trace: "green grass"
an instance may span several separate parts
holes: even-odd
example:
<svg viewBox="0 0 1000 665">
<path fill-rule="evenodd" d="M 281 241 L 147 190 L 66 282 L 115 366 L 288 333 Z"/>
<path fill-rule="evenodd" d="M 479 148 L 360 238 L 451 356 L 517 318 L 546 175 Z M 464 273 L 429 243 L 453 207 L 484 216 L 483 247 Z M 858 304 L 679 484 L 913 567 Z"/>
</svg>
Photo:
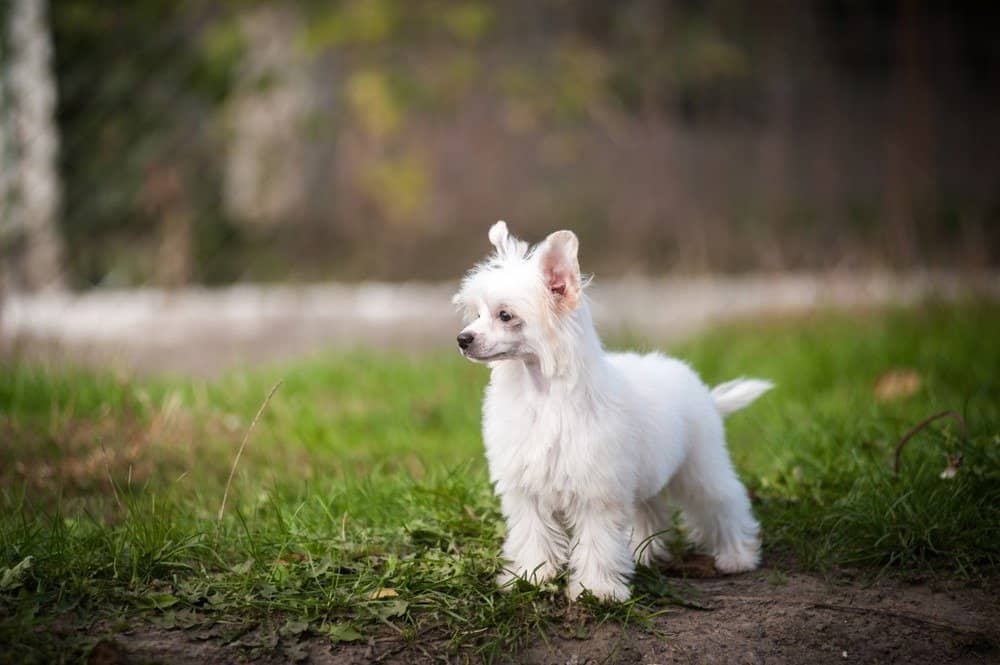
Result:
<svg viewBox="0 0 1000 665">
<path fill-rule="evenodd" d="M 356 353 L 318 357 L 295 365 L 235 373 L 215 382 L 184 380 L 126 380 L 111 375 L 15 363 L 0 367 L 0 622 L 0 659 L 49 661 L 79 657 L 98 636 L 135 617 L 165 627 L 214 629 L 220 641 L 238 642 L 249 656 L 277 649 L 292 658 L 303 634 L 350 642 L 385 634 L 470 659 L 505 659 L 518 646 L 547 632 L 612 620 L 641 624 L 673 603 L 686 601 L 677 581 L 658 571 L 642 570 L 634 601 L 618 607 L 588 603 L 583 614 L 568 608 L 556 589 L 523 586 L 501 595 L 492 586 L 503 525 L 487 481 L 479 437 L 479 402 L 487 371 L 448 353 L 414 356 Z M 765 528 L 765 560 L 778 570 L 856 570 L 914 575 L 992 577 L 1000 563 L 1000 307 L 967 305 L 729 326 L 666 350 L 691 361 L 710 384 L 743 375 L 772 378 L 780 387 L 728 423 L 731 450 Z M 950 481 L 939 478 L 947 454 L 963 447 L 952 421 L 937 421 L 907 444 L 898 478 L 891 470 L 892 447 L 913 424 L 943 408 L 963 413 L 970 432 L 962 468 Z M 274 382 L 284 382 L 267 407 L 240 462 L 223 519 L 215 521 L 229 471 L 248 424 Z M 887 370 L 912 368 L 922 382 L 915 393 L 879 401 L 872 388 Z"/>
</svg>

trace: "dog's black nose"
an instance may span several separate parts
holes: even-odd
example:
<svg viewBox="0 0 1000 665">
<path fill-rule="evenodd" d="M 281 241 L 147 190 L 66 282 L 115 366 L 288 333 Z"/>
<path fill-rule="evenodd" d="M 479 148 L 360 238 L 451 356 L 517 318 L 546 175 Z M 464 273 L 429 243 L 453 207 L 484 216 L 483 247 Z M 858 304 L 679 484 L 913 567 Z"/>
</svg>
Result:
<svg viewBox="0 0 1000 665">
<path fill-rule="evenodd" d="M 457 337 L 457 341 L 460 348 L 464 350 L 470 346 L 476 336 L 470 332 L 461 332 Z"/>
</svg>

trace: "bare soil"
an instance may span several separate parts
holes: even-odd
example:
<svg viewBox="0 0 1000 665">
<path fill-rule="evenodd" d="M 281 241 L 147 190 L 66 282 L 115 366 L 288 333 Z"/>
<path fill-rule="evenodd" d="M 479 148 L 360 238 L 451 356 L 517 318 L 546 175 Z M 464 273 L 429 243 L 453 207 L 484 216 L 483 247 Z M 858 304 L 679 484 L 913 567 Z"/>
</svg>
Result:
<svg viewBox="0 0 1000 665">
<path fill-rule="evenodd" d="M 766 569 L 746 576 L 684 580 L 688 593 L 703 609 L 678 607 L 658 616 L 650 627 L 595 624 L 593 619 L 570 620 L 509 657 L 509 663 L 580 665 L 587 663 L 908 663 L 1000 663 L 1000 602 L 989 584 L 969 585 L 953 582 L 917 583 L 889 580 L 867 583 L 842 577 L 832 581 L 810 574 L 785 574 Z M 234 663 L 238 662 L 385 663 L 463 662 L 472 658 L 468 653 L 448 654 L 443 637 L 427 635 L 408 642 L 390 634 L 361 643 L 337 645 L 322 637 L 281 638 L 271 643 L 252 631 L 235 639 L 224 637 L 218 627 L 205 631 L 166 630 L 141 623 L 99 642 L 89 655 L 90 663 Z"/>
</svg>

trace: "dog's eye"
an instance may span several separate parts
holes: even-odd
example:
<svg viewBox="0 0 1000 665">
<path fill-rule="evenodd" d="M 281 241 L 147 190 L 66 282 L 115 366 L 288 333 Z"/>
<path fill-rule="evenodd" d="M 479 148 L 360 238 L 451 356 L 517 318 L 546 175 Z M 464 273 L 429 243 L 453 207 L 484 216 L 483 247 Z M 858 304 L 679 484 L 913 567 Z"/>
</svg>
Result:
<svg viewBox="0 0 1000 665">
<path fill-rule="evenodd" d="M 512 314 L 505 310 L 501 310 L 498 314 L 498 318 L 503 322 L 509 322 L 513 318 Z"/>
</svg>

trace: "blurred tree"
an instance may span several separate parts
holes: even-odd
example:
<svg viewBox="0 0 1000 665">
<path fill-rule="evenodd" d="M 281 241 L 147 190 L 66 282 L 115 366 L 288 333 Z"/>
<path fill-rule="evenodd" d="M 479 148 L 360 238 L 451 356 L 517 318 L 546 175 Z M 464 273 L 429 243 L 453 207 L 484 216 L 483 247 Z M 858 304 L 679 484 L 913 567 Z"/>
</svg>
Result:
<svg viewBox="0 0 1000 665">
<path fill-rule="evenodd" d="M 220 1 L 133 0 L 127 3 L 109 3 L 98 0 L 60 0 L 52 6 L 60 91 L 59 124 L 66 138 L 61 163 L 66 185 L 67 216 L 63 228 L 73 251 L 70 258 L 77 286 L 161 283 L 180 285 L 194 279 L 211 282 L 211 270 L 221 270 L 228 281 L 239 277 L 238 267 L 204 263 L 204 255 L 216 257 L 220 242 L 228 242 L 232 252 L 238 247 L 238 236 L 226 217 L 221 203 L 222 181 L 220 156 L 223 139 L 219 111 L 229 92 L 243 46 L 231 28 L 234 8 L 247 5 L 240 0 Z"/>
<path fill-rule="evenodd" d="M 13 176 L 15 172 L 15 161 L 12 152 L 11 120 L 9 111 L 7 87 L 9 52 L 9 12 L 0 11 L 0 296 L 2 296 L 5 273 L 9 264 L 7 255 L 13 242 L 12 211 L 14 192 Z"/>
<path fill-rule="evenodd" d="M 1000 135 L 992 127 L 1000 59 L 995 30 L 964 3 L 934 4 L 926 0 L 735 3 L 680 0 L 204 0 L 58 0 L 51 8 L 56 50 L 69 270 L 76 285 L 339 279 L 443 279 L 461 272 L 491 218 L 509 217 L 528 238 L 557 226 L 572 226 L 593 251 L 587 262 L 599 273 L 906 267 L 925 261 L 958 266 L 973 252 L 982 266 L 1000 258 L 1000 200 L 996 180 Z"/>
<path fill-rule="evenodd" d="M 309 74 L 308 64 L 297 39 L 304 29 L 300 12 L 294 7 L 281 2 L 246 8 L 232 27 L 216 27 L 215 34 L 232 29 L 242 45 L 245 55 L 236 66 L 234 88 L 225 106 L 227 134 L 224 173 L 224 194 L 226 210 L 234 219 L 256 232 L 267 232 L 282 224 L 297 223 L 305 217 L 308 204 L 307 198 L 309 137 L 302 131 L 304 120 L 314 109 L 316 95 Z"/>
<path fill-rule="evenodd" d="M 52 48 L 47 19 L 47 4 L 45 0 L 12 0 L 7 8 L 8 16 L 5 26 L 9 34 L 4 61 L 8 119 L 11 131 L 4 138 L 13 145 L 4 150 L 5 169 L 8 173 L 3 182 L 5 205 L 4 223 L 17 237 L 18 248 L 12 262 L 11 287 L 32 290 L 60 288 L 64 285 L 62 266 L 63 245 L 58 226 L 61 198 L 61 185 L 57 170 L 59 135 L 55 121 L 56 89 L 52 67 Z"/>
</svg>

